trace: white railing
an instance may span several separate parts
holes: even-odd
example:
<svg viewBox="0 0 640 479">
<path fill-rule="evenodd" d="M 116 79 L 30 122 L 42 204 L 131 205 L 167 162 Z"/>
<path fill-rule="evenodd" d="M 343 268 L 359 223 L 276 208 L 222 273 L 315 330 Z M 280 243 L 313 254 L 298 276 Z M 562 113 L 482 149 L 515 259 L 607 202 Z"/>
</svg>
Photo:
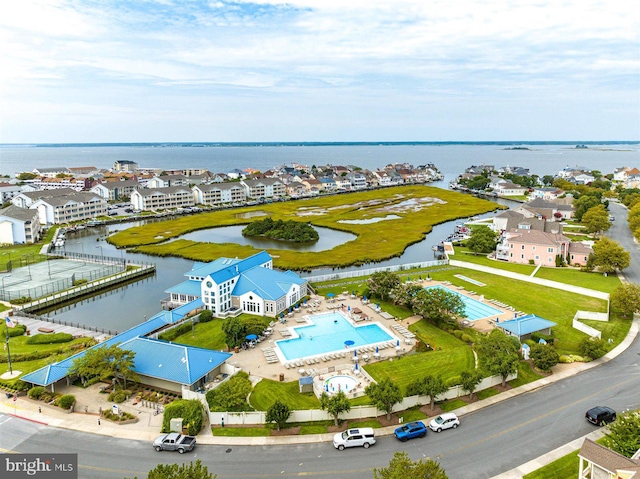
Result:
<svg viewBox="0 0 640 479">
<path fill-rule="evenodd" d="M 368 276 L 377 272 L 386 271 L 393 272 L 441 266 L 448 265 L 448 260 L 444 259 L 445 260 L 438 260 L 415 263 L 388 266 L 364 269 L 360 269 L 353 271 L 340 272 L 323 275 L 310 276 L 305 278 L 307 280 L 311 283 L 313 283 L 357 277 Z"/>
</svg>

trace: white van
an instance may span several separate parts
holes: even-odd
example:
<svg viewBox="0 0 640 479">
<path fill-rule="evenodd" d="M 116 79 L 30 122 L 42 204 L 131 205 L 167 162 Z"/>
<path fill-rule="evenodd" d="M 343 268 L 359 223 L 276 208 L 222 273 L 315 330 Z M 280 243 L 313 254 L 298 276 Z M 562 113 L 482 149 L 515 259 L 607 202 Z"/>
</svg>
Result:
<svg viewBox="0 0 640 479">
<path fill-rule="evenodd" d="M 340 450 L 344 450 L 345 447 L 355 447 L 360 446 L 367 448 L 376 442 L 373 428 L 359 428 L 357 429 L 349 429 L 341 433 L 339 433 L 334 436 L 333 443 L 334 447 Z"/>
</svg>

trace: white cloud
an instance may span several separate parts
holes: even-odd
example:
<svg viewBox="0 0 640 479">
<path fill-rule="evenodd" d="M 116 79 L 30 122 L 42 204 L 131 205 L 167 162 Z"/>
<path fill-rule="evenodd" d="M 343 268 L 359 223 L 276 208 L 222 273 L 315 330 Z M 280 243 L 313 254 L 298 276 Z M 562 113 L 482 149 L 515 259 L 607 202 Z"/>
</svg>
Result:
<svg viewBox="0 0 640 479">
<path fill-rule="evenodd" d="M 0 98 L 26 99 L 39 94 L 53 106 L 74 97 L 74 92 L 97 89 L 124 106 L 132 103 L 126 96 L 153 96 L 161 99 L 180 94 L 185 114 L 195 110 L 193 103 L 226 95 L 274 95 L 287 94 L 286 99 L 317 109 L 314 95 L 330 102 L 363 100 L 387 96 L 410 102 L 446 102 L 448 98 L 467 98 L 469 102 L 501 99 L 508 90 L 538 95 L 540 91 L 559 99 L 580 87 L 601 98 L 629 96 L 635 89 L 633 80 L 640 71 L 638 56 L 638 12 L 625 1 L 527 1 L 495 0 L 491 1 L 409 0 L 379 1 L 374 0 L 210 1 L 154 1 L 120 2 L 85 0 L 22 0 L 18 2 L 0 2 L 0 77 L 3 86 Z M 637 107 L 637 96 L 630 101 L 630 108 Z M 404 120 L 415 121 L 415 111 Z"/>
</svg>

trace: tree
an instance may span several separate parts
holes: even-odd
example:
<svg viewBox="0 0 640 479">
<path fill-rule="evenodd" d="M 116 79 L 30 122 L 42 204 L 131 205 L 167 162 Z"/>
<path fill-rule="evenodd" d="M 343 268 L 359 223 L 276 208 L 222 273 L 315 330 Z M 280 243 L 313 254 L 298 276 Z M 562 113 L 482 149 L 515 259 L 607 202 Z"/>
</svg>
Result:
<svg viewBox="0 0 640 479">
<path fill-rule="evenodd" d="M 276 399 L 273 405 L 269 407 L 266 413 L 265 420 L 268 422 L 276 422 L 278 431 L 285 425 L 290 416 L 292 412 L 290 407 Z"/>
<path fill-rule="evenodd" d="M 537 343 L 530 347 L 530 357 L 535 367 L 543 371 L 548 371 L 559 362 L 559 355 L 555 348 L 550 344 L 543 344 Z"/>
<path fill-rule="evenodd" d="M 597 234 L 606 231 L 611 228 L 611 223 L 609 220 L 609 214 L 603 205 L 600 204 L 589 209 L 582 217 L 582 223 L 584 224 L 586 232 L 590 234 Z"/>
<path fill-rule="evenodd" d="M 209 390 L 206 394 L 206 399 L 211 411 L 242 411 L 248 409 L 247 397 L 252 390 L 252 385 L 248 373 L 241 371 L 234 376 L 221 384 L 217 388 Z"/>
<path fill-rule="evenodd" d="M 387 415 L 387 419 L 390 420 L 394 405 L 402 401 L 403 397 L 399 386 L 388 378 L 385 378 L 379 382 L 370 384 L 365 388 L 365 392 L 373 402 L 378 409 L 384 411 Z"/>
<path fill-rule="evenodd" d="M 412 283 L 405 282 L 401 283 L 393 289 L 391 295 L 393 298 L 394 304 L 403 306 L 407 307 L 411 309 L 415 297 L 419 290 L 423 290 L 423 287 Z"/>
<path fill-rule="evenodd" d="M 443 288 L 434 288 L 422 289 L 417 291 L 413 301 L 412 309 L 414 313 L 431 320 L 437 325 L 445 323 L 455 323 L 457 317 L 466 317 L 465 305 L 461 298 L 454 293 Z"/>
<path fill-rule="evenodd" d="M 231 348 L 242 345 L 245 339 L 246 333 L 244 322 L 239 318 L 235 317 L 231 317 L 224 320 L 222 326 L 222 330 L 225 335 L 225 341 L 228 347 Z"/>
<path fill-rule="evenodd" d="M 467 247 L 473 252 L 477 254 L 480 253 L 489 253 L 495 250 L 496 246 L 496 235 L 488 226 L 481 226 L 476 228 L 472 232 L 471 237 L 467 242 Z"/>
<path fill-rule="evenodd" d="M 576 199 L 573 205 L 575 208 L 574 217 L 577 221 L 581 222 L 584 214 L 591 208 L 602 203 L 599 197 L 591 195 L 583 195 Z"/>
<path fill-rule="evenodd" d="M 601 271 L 605 273 L 613 273 L 617 270 L 622 270 L 628 267 L 630 263 L 630 253 L 623 248 L 619 243 L 607 237 L 603 237 L 595 243 L 593 247 L 593 265 Z"/>
<path fill-rule="evenodd" d="M 511 374 L 516 372 L 519 359 L 517 348 L 508 336 L 499 329 L 494 329 L 487 335 L 478 338 L 475 346 L 478 353 L 480 366 L 492 374 L 499 374 L 502 378 L 502 387 L 506 386 L 506 378 Z"/>
<path fill-rule="evenodd" d="M 430 407 L 433 411 L 438 396 L 449 390 L 445 382 L 441 376 L 428 375 L 420 379 L 416 380 L 407 387 L 407 393 L 410 395 L 414 395 L 418 394 L 430 397 Z"/>
<path fill-rule="evenodd" d="M 549 186 L 553 184 L 554 180 L 554 177 L 551 175 L 544 175 L 542 178 L 542 182 L 545 186 Z"/>
<path fill-rule="evenodd" d="M 110 346 L 100 345 L 90 349 L 80 356 L 74 359 L 69 372 L 78 376 L 84 384 L 88 379 L 99 377 L 102 381 L 113 377 L 119 384 L 119 379 L 123 379 L 125 389 L 128 380 L 138 380 L 138 377 L 134 370 L 134 362 L 135 352 L 128 350 L 121 349 L 117 343 Z"/>
<path fill-rule="evenodd" d="M 610 298 L 612 307 L 620 310 L 625 317 L 630 317 L 635 313 L 640 312 L 640 285 L 633 283 L 629 283 L 627 284 L 622 284 L 615 289 L 611 294 Z"/>
<path fill-rule="evenodd" d="M 477 370 L 472 370 L 470 371 L 462 371 L 460 375 L 461 385 L 462 389 L 469 393 L 469 400 L 473 399 L 475 389 L 479 384 L 482 380 L 482 374 Z"/>
<path fill-rule="evenodd" d="M 335 425 L 338 426 L 339 415 L 345 412 L 349 412 L 351 408 L 351 405 L 344 391 L 340 391 L 330 397 L 326 392 L 323 392 L 320 398 L 320 402 L 321 408 L 333 416 Z"/>
<path fill-rule="evenodd" d="M 147 479 L 216 479 L 218 476 L 208 472 L 207 466 L 202 465 L 201 460 L 197 459 L 194 465 L 192 461 L 189 465 L 183 464 L 180 465 L 176 464 L 160 464 L 148 472 Z"/>
<path fill-rule="evenodd" d="M 368 286 L 370 294 L 383 300 L 386 301 L 390 300 L 392 291 L 401 283 L 400 278 L 394 272 L 382 271 L 372 274 L 368 280 Z"/>
<path fill-rule="evenodd" d="M 634 453 L 640 449 L 640 411 L 627 411 L 618 415 L 616 421 L 608 425 L 609 433 L 602 439 L 605 446 L 627 457 L 632 457 Z"/>
<path fill-rule="evenodd" d="M 373 474 L 375 479 L 449 479 L 445 471 L 438 462 L 428 459 L 415 461 L 411 461 L 407 453 L 405 452 L 396 451 L 387 468 L 374 468 Z"/>
<path fill-rule="evenodd" d="M 582 340 L 579 345 L 579 350 L 581 355 L 589 358 L 592 360 L 597 359 L 603 356 L 607 351 L 607 343 L 602 339 L 594 337 L 587 337 Z"/>
</svg>

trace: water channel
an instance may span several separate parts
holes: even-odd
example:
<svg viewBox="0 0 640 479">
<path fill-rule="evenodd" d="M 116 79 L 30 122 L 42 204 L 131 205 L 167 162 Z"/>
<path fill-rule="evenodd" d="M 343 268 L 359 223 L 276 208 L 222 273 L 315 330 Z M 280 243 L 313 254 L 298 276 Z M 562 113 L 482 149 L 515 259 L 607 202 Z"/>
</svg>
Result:
<svg viewBox="0 0 640 479">
<path fill-rule="evenodd" d="M 108 235 L 129 227 L 140 225 L 140 222 L 127 223 L 95 227 L 68 234 L 64 248 L 69 251 L 91 254 L 99 254 L 136 261 L 156 263 L 157 272 L 155 276 L 102 293 L 98 296 L 56 309 L 46 314 L 65 321 L 123 331 L 151 317 L 161 310 L 160 302 L 168 296 L 165 290 L 185 280 L 185 274 L 191 270 L 194 261 L 171 257 L 155 257 L 118 250 L 104 240 Z M 434 259 L 433 246 L 451 234 L 457 221 L 450 221 L 434 227 L 424 240 L 408 247 L 401 256 L 377 263 L 341 269 L 344 271 L 425 261 Z M 273 242 L 242 237 L 239 231 L 243 228 L 234 226 L 190 233 L 182 237 L 200 241 L 233 242 L 240 244 L 251 244 L 258 248 L 283 248 L 279 242 L 276 247 L 269 244 Z M 315 245 L 297 246 L 303 248 L 310 247 L 312 251 L 324 251 L 344 242 L 353 239 L 353 235 L 324 228 L 317 228 L 321 237 Z M 331 268 L 320 268 L 302 276 L 322 274 L 336 271 Z M 516 203 L 508 200 L 496 199 L 497 203 L 512 206 Z M 478 218 L 490 217 L 495 213 L 488 213 Z"/>
</svg>

